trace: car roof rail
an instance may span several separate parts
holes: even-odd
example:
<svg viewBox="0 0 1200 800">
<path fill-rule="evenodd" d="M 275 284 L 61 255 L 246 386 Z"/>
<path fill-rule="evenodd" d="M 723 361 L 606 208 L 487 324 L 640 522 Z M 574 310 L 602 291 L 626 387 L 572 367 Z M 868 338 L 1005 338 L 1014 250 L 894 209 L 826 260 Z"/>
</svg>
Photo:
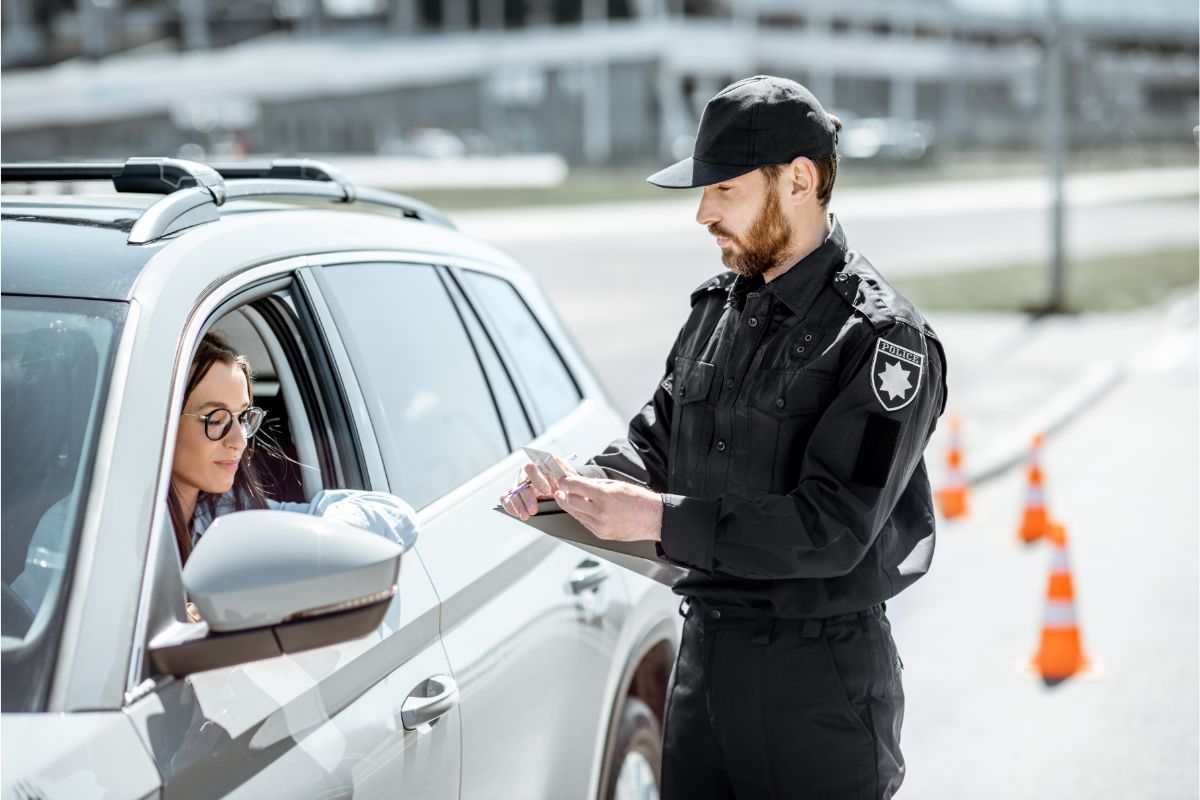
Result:
<svg viewBox="0 0 1200 800">
<path fill-rule="evenodd" d="M 409 196 L 373 188 L 356 186 L 337 169 L 325 162 L 304 158 L 282 158 L 266 161 L 255 161 L 216 163 L 209 165 L 226 179 L 237 183 L 229 183 L 229 199 L 242 199 L 257 196 L 306 196 L 325 197 L 331 200 L 380 206 L 399 211 L 407 217 L 451 228 L 456 228 L 449 217 L 435 207 Z M 307 187 L 290 182 L 308 182 Z M 343 196 L 336 197 L 338 190 Z"/>
<path fill-rule="evenodd" d="M 181 159 L 134 157 L 122 162 L 88 162 L 68 163 L 48 162 L 0 163 L 0 182 L 68 182 L 111 179 L 117 192 L 137 192 L 159 194 L 169 194 L 191 186 L 205 189 L 214 204 L 219 205 L 225 201 L 225 184 L 221 174 L 205 164 Z"/>
<path fill-rule="evenodd" d="M 407 196 L 365 187 L 357 187 L 331 165 L 311 159 L 279 159 L 208 165 L 196 162 L 170 158 L 131 158 L 123 162 L 89 163 L 58 163 L 48 162 L 0 164 L 0 179 L 5 182 L 74 181 L 111 179 L 117 191 L 163 194 L 168 195 L 147 209 L 133 225 L 127 241 L 131 244 L 145 244 L 187 227 L 220 219 L 217 209 L 229 200 L 259 197 L 312 197 L 337 202 L 377 206 L 401 212 L 403 216 L 451 228 L 456 228 L 446 215 L 432 206 Z"/>
</svg>

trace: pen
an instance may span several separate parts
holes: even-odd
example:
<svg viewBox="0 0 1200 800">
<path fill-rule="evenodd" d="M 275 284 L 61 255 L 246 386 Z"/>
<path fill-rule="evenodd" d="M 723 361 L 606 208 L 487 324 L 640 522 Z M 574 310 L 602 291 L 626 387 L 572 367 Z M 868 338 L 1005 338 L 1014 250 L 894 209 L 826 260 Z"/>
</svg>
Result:
<svg viewBox="0 0 1200 800">
<path fill-rule="evenodd" d="M 503 495 L 502 499 L 508 498 L 525 488 L 531 486 L 531 482 L 529 479 L 525 479 L 512 489 L 507 492 Z M 577 453 L 572 453 L 566 460 L 568 464 L 573 464 L 577 458 Z"/>
</svg>

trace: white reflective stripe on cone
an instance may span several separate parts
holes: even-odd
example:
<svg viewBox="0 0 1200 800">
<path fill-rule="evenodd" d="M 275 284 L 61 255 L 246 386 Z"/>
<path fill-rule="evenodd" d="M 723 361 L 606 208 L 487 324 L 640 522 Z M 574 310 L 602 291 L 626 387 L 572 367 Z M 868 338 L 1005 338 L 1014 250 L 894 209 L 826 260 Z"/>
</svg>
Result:
<svg viewBox="0 0 1200 800">
<path fill-rule="evenodd" d="M 1044 505 L 1044 490 L 1039 486 L 1035 486 L 1031 485 L 1028 489 L 1027 496 L 1027 505 L 1039 506 Z"/>
<path fill-rule="evenodd" d="M 1044 617 L 1044 628 L 1075 628 L 1077 621 L 1073 602 L 1067 601 L 1047 601 Z"/>
<path fill-rule="evenodd" d="M 1050 571 L 1056 573 L 1069 573 L 1069 561 L 1067 549 L 1057 546 L 1055 546 L 1051 553 L 1050 562 Z"/>
</svg>

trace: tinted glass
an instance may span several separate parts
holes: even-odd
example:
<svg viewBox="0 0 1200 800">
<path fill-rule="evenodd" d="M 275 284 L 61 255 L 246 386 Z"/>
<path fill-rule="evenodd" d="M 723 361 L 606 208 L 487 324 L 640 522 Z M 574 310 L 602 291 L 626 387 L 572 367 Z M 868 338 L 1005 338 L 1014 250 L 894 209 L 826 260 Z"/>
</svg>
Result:
<svg viewBox="0 0 1200 800">
<path fill-rule="evenodd" d="M 449 282 L 451 292 L 463 313 L 463 317 L 482 363 L 503 421 L 512 449 L 527 444 L 534 438 L 531 427 L 509 376 L 491 340 L 458 287 L 453 282 Z"/>
<path fill-rule="evenodd" d="M 355 264 L 322 268 L 317 274 L 350 354 L 384 454 L 391 490 L 419 509 L 501 460 L 509 452 L 489 388 L 460 318 L 435 270 L 425 265 Z"/>
<path fill-rule="evenodd" d="M 78 520 L 89 485 L 91 456 L 107 387 L 112 350 L 127 308 L 124 303 L 5 296 L 2 302 L 0 355 L 3 465 L 0 494 L 3 586 L 4 711 L 30 707 L 51 669 L 49 661 L 61 616 L 56 613 L 56 597 L 65 590 L 65 577 Z M 9 658 L 9 652 L 30 646 L 22 658 Z"/>
<path fill-rule="evenodd" d="M 568 371 L 547 336 L 513 286 L 505 280 L 478 272 L 464 271 L 462 275 L 481 305 L 483 311 L 499 334 L 509 364 L 513 365 L 524 388 L 531 398 L 543 427 L 551 425 L 577 407 L 581 397 Z"/>
</svg>

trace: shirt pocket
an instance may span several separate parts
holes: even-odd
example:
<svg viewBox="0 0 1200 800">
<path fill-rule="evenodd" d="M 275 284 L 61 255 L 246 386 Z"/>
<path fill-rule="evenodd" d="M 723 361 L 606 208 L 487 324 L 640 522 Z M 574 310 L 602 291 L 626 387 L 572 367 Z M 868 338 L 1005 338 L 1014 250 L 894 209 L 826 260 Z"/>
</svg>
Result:
<svg viewBox="0 0 1200 800">
<path fill-rule="evenodd" d="M 685 357 L 676 357 L 674 368 L 674 407 L 671 442 L 669 486 L 671 490 L 683 493 L 693 493 L 701 491 L 704 485 L 703 472 L 705 457 L 710 447 L 715 426 L 715 410 L 709 397 L 716 368 L 714 364 Z"/>
<path fill-rule="evenodd" d="M 774 418 L 788 418 L 813 414 L 821 410 L 827 402 L 831 383 L 830 376 L 808 370 L 764 370 L 755 384 L 749 404 L 760 412 Z"/>
<path fill-rule="evenodd" d="M 684 404 L 692 403 L 707 399 L 716 368 L 713 364 L 680 356 L 676 357 L 674 373 L 674 398 L 677 403 Z"/>
<path fill-rule="evenodd" d="M 748 402 L 749 407 L 747 460 L 742 471 L 751 487 L 770 492 L 786 492 L 795 488 L 811 433 L 830 399 L 834 384 L 826 375 L 805 370 L 767 370 L 762 372 L 753 385 L 753 390 Z"/>
</svg>

